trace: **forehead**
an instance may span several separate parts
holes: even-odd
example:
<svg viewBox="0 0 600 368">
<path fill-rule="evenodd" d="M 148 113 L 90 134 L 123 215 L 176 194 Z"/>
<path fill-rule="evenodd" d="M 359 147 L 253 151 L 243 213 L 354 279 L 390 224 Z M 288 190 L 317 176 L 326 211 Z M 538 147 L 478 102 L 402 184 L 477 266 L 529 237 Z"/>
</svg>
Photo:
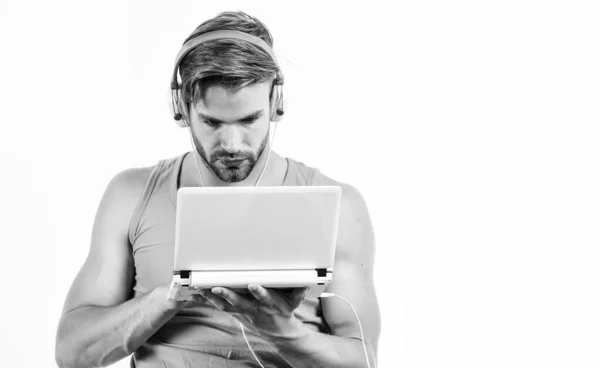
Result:
<svg viewBox="0 0 600 368">
<path fill-rule="evenodd" d="M 238 112 L 249 110 L 255 111 L 264 107 L 268 102 L 271 83 L 266 82 L 249 85 L 236 90 L 232 90 L 222 86 L 216 85 L 207 88 L 202 99 L 195 104 L 195 109 L 200 112 L 211 112 L 212 115 L 234 110 Z"/>
</svg>

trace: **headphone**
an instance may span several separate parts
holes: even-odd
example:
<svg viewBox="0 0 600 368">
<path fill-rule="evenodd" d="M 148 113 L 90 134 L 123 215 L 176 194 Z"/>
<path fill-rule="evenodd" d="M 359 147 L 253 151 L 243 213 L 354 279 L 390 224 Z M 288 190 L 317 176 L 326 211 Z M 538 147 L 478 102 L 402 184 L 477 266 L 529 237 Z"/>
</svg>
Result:
<svg viewBox="0 0 600 368">
<path fill-rule="evenodd" d="M 274 122 L 280 121 L 283 117 L 284 112 L 283 89 L 283 85 L 284 79 L 274 53 L 269 45 L 263 40 L 258 37 L 240 31 L 226 30 L 219 30 L 205 33 L 186 42 L 182 47 L 177 56 L 174 70 L 171 81 L 171 104 L 172 114 L 176 123 L 180 127 L 190 127 L 188 112 L 188 106 L 182 95 L 181 85 L 178 81 L 179 67 L 182 60 L 189 52 L 197 46 L 205 42 L 220 39 L 235 39 L 248 42 L 257 46 L 269 54 L 271 58 L 277 67 L 277 73 L 273 83 L 270 99 L 271 112 L 270 115 L 270 120 Z"/>
</svg>

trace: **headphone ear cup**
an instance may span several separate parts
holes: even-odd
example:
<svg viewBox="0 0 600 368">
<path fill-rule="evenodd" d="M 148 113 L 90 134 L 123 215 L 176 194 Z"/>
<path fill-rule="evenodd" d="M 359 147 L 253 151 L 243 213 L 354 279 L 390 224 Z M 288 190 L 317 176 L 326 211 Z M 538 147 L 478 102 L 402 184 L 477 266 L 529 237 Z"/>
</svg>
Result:
<svg viewBox="0 0 600 368">
<path fill-rule="evenodd" d="M 283 118 L 283 113 L 285 110 L 285 105 L 286 101 L 283 98 L 283 92 L 282 85 L 278 84 L 273 89 L 271 100 L 271 112 L 270 121 L 275 122 L 280 122 Z M 281 111 L 282 115 L 278 114 L 278 111 Z"/>
<path fill-rule="evenodd" d="M 276 112 L 281 108 L 279 108 L 280 104 L 278 102 L 275 106 L 275 108 L 271 117 L 271 121 L 276 122 L 280 122 L 282 119 L 283 121 L 284 114 L 280 115 Z M 287 102 L 284 98 L 282 101 L 282 110 L 283 112 L 287 111 Z"/>
<path fill-rule="evenodd" d="M 174 100 L 175 98 L 174 104 L 178 110 L 178 114 L 174 114 L 174 117 L 178 115 L 182 117 L 179 120 L 175 119 L 176 124 L 180 127 L 184 128 L 189 127 L 188 120 L 188 115 L 187 104 L 183 100 L 181 94 L 181 89 L 177 89 L 174 95 Z"/>
<path fill-rule="evenodd" d="M 170 118 L 174 118 L 176 113 L 174 105 L 173 91 L 170 89 L 169 88 L 168 93 L 165 97 L 165 102 L 167 103 L 168 107 L 168 111 Z"/>
</svg>

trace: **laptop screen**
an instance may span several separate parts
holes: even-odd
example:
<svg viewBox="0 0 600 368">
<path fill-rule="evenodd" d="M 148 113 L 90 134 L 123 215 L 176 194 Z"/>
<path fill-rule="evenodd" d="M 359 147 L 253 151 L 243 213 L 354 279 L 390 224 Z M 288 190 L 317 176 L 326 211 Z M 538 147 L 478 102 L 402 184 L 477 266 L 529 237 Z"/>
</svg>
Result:
<svg viewBox="0 0 600 368">
<path fill-rule="evenodd" d="M 182 188 L 178 190 L 177 201 L 174 270 L 276 270 L 333 268 L 340 206 L 341 188 L 337 186 L 272 186 L 268 187 L 224 187 Z"/>
</svg>

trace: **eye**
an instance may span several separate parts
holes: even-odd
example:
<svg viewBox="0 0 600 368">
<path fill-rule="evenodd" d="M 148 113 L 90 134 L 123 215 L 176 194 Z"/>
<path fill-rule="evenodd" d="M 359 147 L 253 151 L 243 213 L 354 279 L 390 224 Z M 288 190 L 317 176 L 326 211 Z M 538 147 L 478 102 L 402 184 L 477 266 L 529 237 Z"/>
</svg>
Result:
<svg viewBox="0 0 600 368">
<path fill-rule="evenodd" d="M 203 120 L 203 123 L 211 127 L 215 127 L 218 126 L 218 123 L 214 123 L 208 120 Z"/>
<path fill-rule="evenodd" d="M 251 125 L 251 124 L 255 123 L 256 119 L 254 118 L 251 119 L 243 120 L 241 122 L 246 125 Z"/>
</svg>

